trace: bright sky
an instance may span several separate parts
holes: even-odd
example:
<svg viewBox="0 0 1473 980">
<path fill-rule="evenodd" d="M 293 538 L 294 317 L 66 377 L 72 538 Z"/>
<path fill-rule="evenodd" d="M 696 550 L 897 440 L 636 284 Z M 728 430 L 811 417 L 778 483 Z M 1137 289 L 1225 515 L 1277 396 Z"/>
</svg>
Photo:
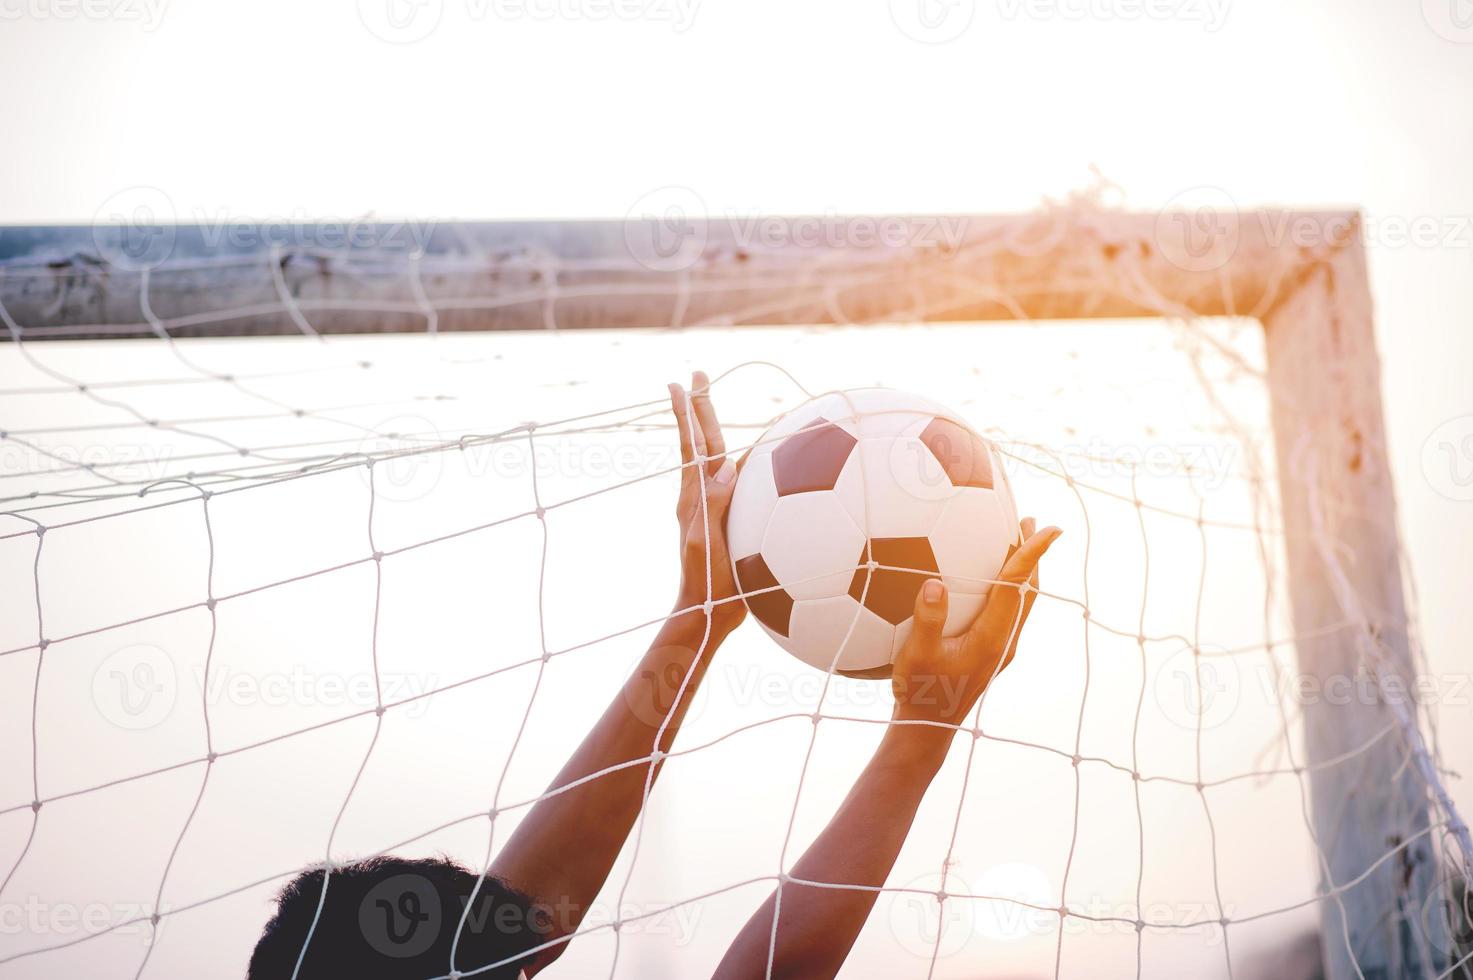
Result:
<svg viewBox="0 0 1473 980">
<path fill-rule="evenodd" d="M 1429 636 L 1448 647 L 1473 631 L 1462 593 L 1473 572 L 1473 549 L 1446 549 L 1447 540 L 1473 538 L 1473 508 L 1430 487 L 1420 463 L 1428 439 L 1459 444 L 1473 400 L 1467 378 L 1473 359 L 1473 99 L 1473 32 L 1457 17 L 1459 1 L 1315 3 L 1298 0 L 960 0 L 702 3 L 697 0 L 632 0 L 627 7 L 584 0 L 363 0 L 333 4 L 264 0 L 246 6 L 191 0 L 0 0 L 7 180 L 0 182 L 0 222 L 88 221 L 119 192 L 140 184 L 162 189 L 180 221 L 386 216 L 479 218 L 625 215 L 647 192 L 673 183 L 693 189 L 715 214 L 1021 210 L 1089 183 L 1092 164 L 1123 188 L 1128 205 L 1154 209 L 1208 185 L 1243 205 L 1360 205 L 1387 229 L 1372 248 L 1393 455 L 1409 545 L 1421 571 Z M 1430 246 L 1404 243 L 1396 223 L 1431 222 Z"/>
<path fill-rule="evenodd" d="M 1188 654 L 1178 637 L 1194 635 L 1203 546 L 1194 522 L 1200 492 L 1209 526 L 1200 636 L 1206 651 L 1248 650 L 1208 661 L 1214 693 L 1202 712 L 1202 777 L 1207 783 L 1283 768 L 1273 663 L 1261 653 L 1263 586 L 1240 445 L 1221 437 L 1166 324 L 908 328 L 482 335 L 188 341 L 188 357 L 207 369 L 236 371 L 254 391 L 315 411 L 308 417 L 205 423 L 262 407 L 226 386 L 155 385 L 118 390 L 142 411 L 274 456 L 261 447 L 337 439 L 315 452 L 382 451 L 405 444 L 364 435 L 353 424 L 435 441 L 640 402 L 701 362 L 732 373 L 716 384 L 734 446 L 750 444 L 766 418 L 803 399 L 791 380 L 753 358 L 787 366 L 811 391 L 880 381 L 937 398 L 992 435 L 1050 446 L 1087 487 L 1078 498 L 1060 477 L 1017 461 L 1008 476 L 1025 511 L 1065 527 L 1019 659 L 989 693 L 982 724 L 1001 741 L 956 740 L 890 882 L 933 892 L 949 854 L 949 889 L 1052 905 L 1067 879 L 1071 906 L 1092 916 L 1134 916 L 1138 868 L 1132 764 L 1153 779 L 1142 784 L 1144 915 L 1155 923 L 1216 918 L 1211 842 L 1199 797 Z M 198 608 L 59 643 L 48 654 L 36 719 L 41 795 L 79 794 L 43 808 L 36 841 L 12 886 L 17 894 L 102 904 L 115 922 L 152 896 L 199 779 L 199 764 L 94 791 L 89 788 L 201 755 L 202 698 L 221 759 L 168 882 L 166 904 L 185 905 L 271 878 L 168 920 L 149 970 L 185 977 L 247 955 L 281 874 L 318 858 L 373 727 L 369 716 L 333 722 L 371 705 L 374 577 L 365 566 L 285 582 L 362 556 L 367 546 L 369 485 L 353 468 L 214 498 L 209 548 L 193 493 L 176 484 L 151 490 L 152 509 L 131 492 L 29 512 L 47 522 L 40 602 L 47 632 L 62 637 L 196 602 L 208 575 L 222 601 L 207 685 L 202 683 L 210 617 Z M 595 493 L 671 466 L 671 432 L 664 428 L 539 438 L 538 490 L 549 511 L 546 585 L 537 601 L 541 535 L 532 518 L 453 535 L 535 507 L 524 440 L 376 466 L 373 542 L 386 556 L 376 649 L 387 701 L 470 682 L 391 712 L 333 850 L 336 855 L 448 853 L 471 865 L 485 859 L 487 808 L 504 765 L 503 806 L 536 798 L 642 650 L 650 631 L 599 639 L 663 615 L 673 586 L 669 476 Z M 609 918 L 627 876 L 626 917 L 722 891 L 627 930 L 620 977 L 705 976 L 763 893 L 764 883 L 733 886 L 776 870 L 791 815 L 796 848 L 820 830 L 874 747 L 890 703 L 884 684 L 839 679 L 831 687 L 749 624 L 721 650 L 657 795 L 641 860 L 621 859 L 597 914 Z M 1312 894 L 1313 865 L 1294 776 L 1284 773 L 1211 787 L 1225 914 L 1237 919 L 1291 906 Z M 206 438 L 116 425 L 116 410 L 65 393 L 4 398 L 21 436 L 67 458 L 79 451 L 138 462 L 109 476 L 152 481 L 196 452 L 195 469 L 259 465 Z M 951 906 L 936 977 L 1052 975 L 1058 920 L 1014 906 L 959 902 Z M 929 962 L 937 916 L 929 899 L 902 892 L 882 898 L 853 959 L 853 975 L 912 976 Z M 99 380 L 196 377 L 161 344 L 51 344 L 38 351 L 49 367 Z M 1151 931 L 1143 950 L 1146 977 L 1227 976 L 1214 929 Z M 1134 973 L 1134 931 L 1071 919 L 1064 946 L 1065 974 Z M 147 928 L 133 926 L 33 961 L 65 973 L 140 957 Z M 1313 921 L 1303 907 L 1234 927 L 1236 976 Z M 0 657 L 4 737 L 27 741 L 34 651 Z M 30 593 L 35 540 L 14 517 L 0 522 L 0 590 Z M 567 976 L 602 975 L 613 953 L 610 935 L 580 939 L 557 969 Z M 1262 389 L 1206 367 L 1255 433 L 1264 427 Z M 1131 469 L 1100 458 L 1151 448 L 1183 456 L 1151 459 L 1138 475 L 1145 529 L 1128 499 Z M 0 955 L 69 938 L 67 928 L 44 918 L 45 928 L 0 938 Z M 536 675 L 540 607 L 552 652 L 521 742 L 515 736 Z M 28 797 L 30 766 L 0 769 L 0 811 Z M 28 607 L 0 627 L 0 650 L 26 645 L 37 627 Z M 24 843 L 30 811 L 0 816 L 0 854 Z M 0 482 L 9 491 L 96 482 L 75 472 Z M 799 795 L 800 766 L 821 694 L 825 721 Z M 1078 732 L 1083 765 L 1077 848 L 1070 755 Z M 13 356 L 0 362 L 16 388 L 49 380 Z M 1135 370 L 1106 378 L 1090 366 L 1115 354 Z M 63 522 L 120 510 L 127 515 L 61 528 Z M 1143 616 L 1149 667 L 1133 638 Z M 1243 328 L 1238 341 L 1252 358 L 1256 331 Z M 526 812 L 509 808 L 497 840 Z M 1007 442 L 1020 460 L 1053 461 Z M 1268 635 L 1290 631 L 1277 613 Z"/>
<path fill-rule="evenodd" d="M 178 221 L 413 215 L 438 219 L 623 215 L 656 187 L 689 187 L 714 214 L 1019 211 L 1091 183 L 1091 165 L 1121 187 L 1120 203 L 1144 210 L 1221 193 L 1242 205 L 1356 205 L 1368 210 L 1391 457 L 1434 670 L 1448 677 L 1468 677 L 1473 542 L 1473 329 L 1473 28 L 1458 26 L 1456 0 L 1380 4 L 1258 0 L 959 0 L 920 7 L 903 2 L 727 3 L 648 0 L 611 8 L 589 0 L 434 0 L 315 4 L 275 0 L 232 6 L 206 0 L 101 0 L 89 7 L 58 0 L 0 0 L 0 120 L 8 144 L 0 223 L 86 222 L 130 186 L 158 188 Z M 1473 744 L 1473 714 L 1466 701 L 1442 710 L 1448 744 Z M 651 900 L 678 897 L 698 883 L 682 878 L 649 883 Z M 1421 227 L 1427 240 L 1407 243 L 1397 229 Z M 151 853 L 135 870 L 145 878 L 158 869 Z M 227 872 L 197 878 L 201 893 Z M 744 892 L 734 917 L 757 898 Z"/>
</svg>

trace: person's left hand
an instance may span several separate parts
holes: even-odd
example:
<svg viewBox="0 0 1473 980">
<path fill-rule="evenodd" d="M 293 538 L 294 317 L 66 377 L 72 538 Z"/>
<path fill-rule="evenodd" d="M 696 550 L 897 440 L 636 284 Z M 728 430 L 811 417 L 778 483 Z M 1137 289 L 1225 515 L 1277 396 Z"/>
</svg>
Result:
<svg viewBox="0 0 1473 980">
<path fill-rule="evenodd" d="M 677 507 L 681 552 L 681 577 L 676 610 L 702 606 L 709 598 L 712 602 L 712 629 L 727 632 L 736 627 L 745 616 L 746 608 L 738 593 L 726 540 L 726 517 L 736 480 L 737 466 L 726 455 L 726 446 L 709 393 L 709 379 L 704 372 L 693 373 L 690 392 L 674 382 L 669 387 L 672 409 L 677 421 L 682 464 L 680 491 Z M 696 463 L 697 457 L 705 460 L 704 467 Z"/>
</svg>

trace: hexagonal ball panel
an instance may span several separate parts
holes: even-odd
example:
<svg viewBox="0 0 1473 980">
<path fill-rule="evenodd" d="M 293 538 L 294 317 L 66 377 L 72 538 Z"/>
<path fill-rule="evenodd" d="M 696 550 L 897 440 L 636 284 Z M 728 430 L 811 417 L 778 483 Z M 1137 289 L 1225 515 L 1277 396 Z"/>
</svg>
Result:
<svg viewBox="0 0 1473 980">
<path fill-rule="evenodd" d="M 860 605 L 847 594 L 822 599 L 800 600 L 795 604 L 791 622 L 791 647 L 802 660 L 820 670 L 834 669 L 843 673 L 868 670 L 889 665 L 893 643 L 894 626 Z"/>
<path fill-rule="evenodd" d="M 759 552 L 773 509 L 778 497 L 773 476 L 770 451 L 750 452 L 742 462 L 727 517 L 727 539 L 731 553 L 735 555 L 750 555 Z"/>
<path fill-rule="evenodd" d="M 870 554 L 860 553 L 856 563 L 861 566 L 855 571 L 848 593 L 867 607 L 892 625 L 898 625 L 911 617 L 918 592 L 926 579 L 937 575 L 938 567 L 930 542 L 926 537 L 876 538 L 870 540 Z M 875 569 L 872 573 L 865 565 L 872 557 L 880 565 L 893 567 Z M 868 591 L 864 586 L 869 579 Z"/>
<path fill-rule="evenodd" d="M 908 478 L 914 467 L 895 467 L 894 458 L 914 460 L 917 454 L 925 454 L 930 469 L 935 470 L 935 464 L 929 460 L 929 451 L 916 437 L 903 436 L 890 439 L 862 439 L 839 476 L 836 491 L 855 523 L 871 537 L 880 538 L 920 537 L 929 534 L 949 498 L 957 492 L 939 472 L 935 472 L 935 487 L 920 486 Z"/>
<path fill-rule="evenodd" d="M 841 394 L 846 406 L 845 416 L 838 416 L 841 420 L 853 417 L 857 423 L 855 430 L 861 439 L 892 438 L 908 432 L 918 432 L 931 417 L 947 414 L 946 410 L 930 400 L 911 394 L 884 388 L 849 389 Z"/>
<path fill-rule="evenodd" d="M 855 569 L 854 555 L 863 550 L 865 535 L 853 521 L 837 495 L 829 491 L 796 494 L 778 498 L 772 510 L 762 543 L 761 552 L 772 574 L 795 600 L 812 599 L 844 595 Z"/>
</svg>

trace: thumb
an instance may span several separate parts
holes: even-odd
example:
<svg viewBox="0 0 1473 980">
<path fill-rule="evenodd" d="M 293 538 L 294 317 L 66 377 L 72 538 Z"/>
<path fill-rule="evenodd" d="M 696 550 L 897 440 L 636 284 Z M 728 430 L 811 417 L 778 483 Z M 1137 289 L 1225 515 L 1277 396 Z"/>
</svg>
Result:
<svg viewBox="0 0 1473 980">
<path fill-rule="evenodd" d="M 940 641 L 948 610 L 948 594 L 942 580 L 933 578 L 925 581 L 917 594 L 911 636 L 913 642 L 925 644 L 936 644 Z"/>
</svg>

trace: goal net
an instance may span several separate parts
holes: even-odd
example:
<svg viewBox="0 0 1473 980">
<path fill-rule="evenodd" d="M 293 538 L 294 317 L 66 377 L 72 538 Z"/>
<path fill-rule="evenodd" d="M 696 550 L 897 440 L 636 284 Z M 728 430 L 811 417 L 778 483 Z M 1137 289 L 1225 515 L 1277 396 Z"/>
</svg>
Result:
<svg viewBox="0 0 1473 980">
<path fill-rule="evenodd" d="M 670 517 L 681 465 L 664 386 L 704 368 L 734 453 L 811 395 L 874 384 L 916 392 L 953 408 L 1000 448 L 1021 512 L 1061 527 L 1019 655 L 962 727 L 845 970 L 854 977 L 1458 977 L 1469 968 L 1468 831 L 1446 791 L 1430 691 L 1394 534 L 1356 478 L 1331 475 L 1312 425 L 1286 445 L 1286 425 L 1315 409 L 1319 384 L 1271 332 L 1344 314 L 1345 292 L 1309 299 L 1319 266 L 1339 270 L 1354 241 L 1282 261 L 1244 221 L 1228 258 L 1161 238 L 1157 223 L 1075 207 L 1025 219 L 967 224 L 938 248 L 914 220 L 874 247 L 804 246 L 791 222 L 777 244 L 736 247 L 713 232 L 638 248 L 655 224 L 584 226 L 444 230 L 412 243 L 389 230 L 371 244 L 274 243 L 234 252 L 149 228 L 140 249 L 111 233 L 7 258 L 0 268 L 0 377 L 1 616 L 0 976 L 240 976 L 281 885 L 304 867 L 377 855 L 448 856 L 476 870 L 513 831 L 626 676 L 667 614 L 678 572 Z M 708 975 L 737 931 L 832 815 L 883 733 L 891 706 L 888 684 L 827 675 L 792 659 L 749 623 L 721 647 L 609 884 L 548 976 L 685 977 Z M 1379 428 L 1363 428 L 1364 469 L 1385 479 Z"/>
</svg>

